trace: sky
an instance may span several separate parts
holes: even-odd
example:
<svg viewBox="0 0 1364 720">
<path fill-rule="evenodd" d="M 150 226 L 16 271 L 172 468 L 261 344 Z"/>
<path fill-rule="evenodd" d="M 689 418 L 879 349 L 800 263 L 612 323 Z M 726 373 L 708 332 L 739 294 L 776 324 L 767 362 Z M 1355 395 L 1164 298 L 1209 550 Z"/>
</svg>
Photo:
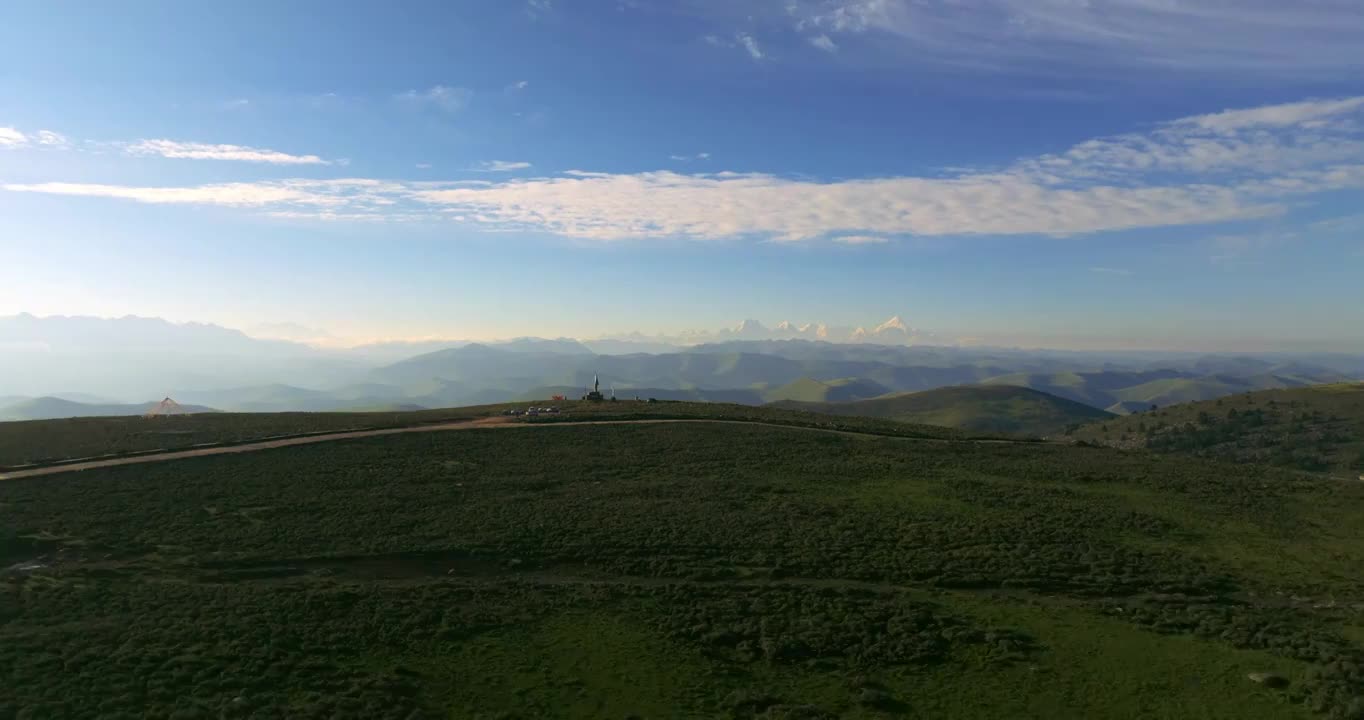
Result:
<svg viewBox="0 0 1364 720">
<path fill-rule="evenodd" d="M 1356 0 L 513 0 L 453 2 L 79 2 L 10 0 L 0 15 L 0 314 L 147 316 L 260 330 L 285 324 L 338 345 L 380 339 L 667 334 L 732 325 L 744 318 L 872 327 L 894 314 L 946 341 L 1071 348 L 1364 351 L 1364 6 Z"/>
</svg>

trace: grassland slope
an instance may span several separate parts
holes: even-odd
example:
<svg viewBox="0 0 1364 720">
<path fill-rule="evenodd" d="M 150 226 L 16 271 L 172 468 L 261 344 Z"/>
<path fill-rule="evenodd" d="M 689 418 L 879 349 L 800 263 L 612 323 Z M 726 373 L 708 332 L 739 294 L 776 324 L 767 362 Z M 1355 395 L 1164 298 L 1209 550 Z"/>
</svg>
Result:
<svg viewBox="0 0 1364 720">
<path fill-rule="evenodd" d="M 1348 718 L 1364 680 L 1360 604 L 1364 487 L 1257 466 L 1238 469 L 1200 459 L 1051 444 L 932 442 L 802 431 L 756 424 L 583 425 L 570 423 L 533 430 L 408 434 L 0 483 L 0 664 L 10 668 L 0 716 L 439 718 L 457 717 L 1010 718 L 1243 717 L 1308 720 L 1315 711 Z M 624 408 L 603 402 L 577 415 L 586 420 L 620 413 L 730 417 L 757 409 L 663 403 Z M 1260 671 L 1280 674 L 1289 687 L 1275 690 L 1246 679 Z M 884 420 L 817 417 L 827 423 Z"/>
<path fill-rule="evenodd" d="M 1077 428 L 1070 437 L 1087 443 L 1126 448 L 1140 448 L 1241 462 L 1263 463 L 1312 471 L 1330 471 L 1345 475 L 1364 475 L 1364 384 L 1355 383 L 1312 386 L 1235 394 L 1213 400 L 1165 406 L 1156 410 L 1090 424 Z"/>
<path fill-rule="evenodd" d="M 153 418 L 131 417 L 83 417 L 54 420 L 0 423 L 0 469 L 102 456 L 180 450 L 208 445 L 237 444 L 279 437 L 358 430 L 424 426 L 500 415 L 509 410 L 551 404 L 547 399 L 535 401 L 432 410 L 304 413 L 221 413 Z M 913 425 L 871 418 L 832 418 L 816 413 L 732 404 L 699 402 L 607 402 L 559 401 L 552 403 L 563 412 L 533 419 L 539 422 L 571 422 L 582 420 L 679 419 L 716 419 L 841 430 L 879 435 L 934 439 L 962 439 L 968 435 L 943 427 Z M 975 435 L 989 438 L 988 432 Z"/>
<path fill-rule="evenodd" d="M 912 393 L 901 393 L 851 402 L 815 403 L 784 402 L 775 404 L 779 407 L 840 415 L 873 417 L 912 423 L 952 427 L 970 431 L 1023 434 L 1043 436 L 1058 433 L 1068 426 L 1100 419 L 1112 418 L 1111 414 L 1085 404 L 1028 388 L 1008 385 L 988 386 L 975 385 L 951 387 Z"/>
</svg>

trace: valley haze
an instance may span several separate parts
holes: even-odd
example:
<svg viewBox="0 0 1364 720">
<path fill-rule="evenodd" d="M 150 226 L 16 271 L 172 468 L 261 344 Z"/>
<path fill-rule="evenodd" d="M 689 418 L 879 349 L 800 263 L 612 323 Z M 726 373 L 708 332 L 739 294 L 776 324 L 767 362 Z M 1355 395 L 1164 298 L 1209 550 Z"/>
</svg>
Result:
<svg viewBox="0 0 1364 720">
<path fill-rule="evenodd" d="M 581 340 L 526 338 L 486 342 L 434 340 L 369 344 L 343 348 L 257 337 L 208 323 L 171 323 L 157 318 L 39 317 L 23 314 L 0 319 L 0 421 L 86 415 L 140 414 L 165 396 L 197 409 L 242 412 L 411 410 L 582 395 L 595 376 L 620 397 L 731 402 L 741 404 L 851 402 L 961 385 L 1024 387 L 1108 413 L 1125 414 L 1171 403 L 1208 399 L 1235 393 L 1364 379 L 1364 355 L 1333 353 L 1204 353 L 1161 351 L 1076 351 L 947 345 L 933 332 L 915 329 L 898 317 L 867 327 L 839 328 L 816 324 L 741 322 L 731 327 L 674 336 L 629 335 Z"/>
</svg>

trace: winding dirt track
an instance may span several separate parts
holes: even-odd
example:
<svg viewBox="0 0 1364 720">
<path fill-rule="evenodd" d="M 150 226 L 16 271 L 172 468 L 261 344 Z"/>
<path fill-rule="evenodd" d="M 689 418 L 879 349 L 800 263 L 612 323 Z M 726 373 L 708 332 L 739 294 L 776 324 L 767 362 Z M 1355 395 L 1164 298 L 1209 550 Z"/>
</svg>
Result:
<svg viewBox="0 0 1364 720">
<path fill-rule="evenodd" d="M 577 421 L 546 423 L 529 423 L 513 422 L 511 418 L 497 416 L 486 418 L 422 426 L 339 432 L 256 442 L 227 446 L 217 446 L 125 457 L 71 463 L 20 470 L 0 474 L 0 481 L 11 480 L 117 466 L 169 461 L 195 457 L 252 452 L 269 449 L 341 440 L 413 433 L 483 429 L 541 428 L 607 425 L 628 425 L 692 423 L 753 425 L 842 435 L 944 442 L 934 438 L 913 438 L 852 431 L 737 420 L 705 419 L 660 419 Z M 984 442 L 1013 442 L 1006 440 L 988 440 Z"/>
</svg>

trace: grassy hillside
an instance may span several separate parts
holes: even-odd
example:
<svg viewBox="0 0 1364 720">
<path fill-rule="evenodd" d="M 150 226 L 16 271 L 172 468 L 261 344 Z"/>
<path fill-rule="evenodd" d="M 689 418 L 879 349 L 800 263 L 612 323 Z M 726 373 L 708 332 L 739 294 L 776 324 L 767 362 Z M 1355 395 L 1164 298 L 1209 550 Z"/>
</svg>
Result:
<svg viewBox="0 0 1364 720">
<path fill-rule="evenodd" d="M 1274 376 L 1260 376 L 1256 378 L 1236 378 L 1220 376 L 1195 378 L 1176 378 L 1157 380 L 1119 390 L 1113 393 L 1120 401 L 1162 406 L 1217 398 L 1236 393 L 1256 390 L 1299 386 L 1306 383 L 1291 383 Z"/>
<path fill-rule="evenodd" d="M 526 402 L 454 408 L 408 411 L 381 410 L 364 412 L 292 413 L 226 413 L 148 418 L 136 417 L 87 417 L 41 421 L 0 423 L 0 468 L 111 454 L 120 455 L 181 449 L 212 444 L 235 444 L 276 437 L 364 429 L 418 426 L 499 415 L 509 408 L 526 408 Z M 564 411 L 554 418 L 542 417 L 541 421 L 569 422 L 582 420 L 710 418 L 859 431 L 881 435 L 946 439 L 966 438 L 965 434 L 945 428 L 913 425 L 869 418 L 831 418 L 819 414 L 789 410 L 704 402 L 637 403 L 632 401 L 594 403 L 569 401 L 554 403 Z M 533 401 L 539 404 L 548 401 L 543 395 Z"/>
<path fill-rule="evenodd" d="M 1234 461 L 1266 463 L 1312 471 L 1331 471 L 1343 474 L 1364 474 L 1364 384 L 1337 384 L 1237 394 L 1213 400 L 1163 407 L 1155 411 L 1079 427 L 1071 437 L 1091 443 L 1128 448 L 1144 448 Z"/>
<path fill-rule="evenodd" d="M 476 418 L 500 412 L 506 405 L 411 412 L 328 413 L 217 413 L 146 418 L 139 416 L 113 417 L 84 417 L 0 423 L 0 468 L 111 454 L 122 454 L 181 449 L 207 444 L 232 444 L 273 437 L 369 428 L 397 427 Z"/>
<path fill-rule="evenodd" d="M 983 384 L 1028 387 L 1120 414 L 1143 411 L 1154 405 L 1159 406 L 1213 399 L 1234 394 L 1260 390 L 1293 388 L 1328 382 L 1337 383 L 1343 376 L 1325 370 L 1289 365 L 1269 368 L 1284 371 L 1237 375 L 1224 373 L 1203 375 L 1175 369 L 1140 371 L 1066 372 L 1045 374 L 1018 373 L 989 378 Z M 1240 368 L 1261 369 L 1262 363 L 1232 363 L 1230 369 Z"/>
<path fill-rule="evenodd" d="M 1364 679 L 1364 626 L 1349 604 L 1364 596 L 1363 487 L 1255 467 L 1240 471 L 1195 459 L 1053 445 L 932 442 L 759 426 L 679 424 L 551 427 L 399 436 L 1 482 L 0 662 L 10 669 L 0 715 L 393 718 L 501 717 L 958 718 L 1311 718 L 1314 710 L 1347 716 Z M 1246 679 L 1255 672 L 1279 673 L 1289 687 L 1275 690 Z"/>
<path fill-rule="evenodd" d="M 1108 413 L 1081 403 L 1023 387 L 1001 386 L 959 386 L 912 393 L 895 394 L 852 402 L 822 403 L 777 402 L 779 407 L 842 415 L 884 418 L 905 422 L 951 427 L 974 431 L 1042 435 L 1058 433 L 1069 425 L 1113 417 Z"/>
<path fill-rule="evenodd" d="M 989 378 L 983 384 L 1025 387 L 1086 404 L 1096 408 L 1106 408 L 1121 400 L 1117 392 L 1151 382 L 1185 377 L 1182 373 L 1174 370 L 1143 371 L 1064 372 L 1038 374 L 1018 373 Z"/>
</svg>

